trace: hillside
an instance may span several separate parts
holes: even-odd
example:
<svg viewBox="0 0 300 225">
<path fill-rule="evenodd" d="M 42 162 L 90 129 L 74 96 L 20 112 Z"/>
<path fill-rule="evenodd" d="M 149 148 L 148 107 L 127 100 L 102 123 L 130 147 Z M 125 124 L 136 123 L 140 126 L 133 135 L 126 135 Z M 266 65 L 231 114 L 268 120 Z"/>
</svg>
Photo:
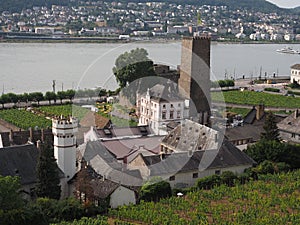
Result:
<svg viewBox="0 0 300 225">
<path fill-rule="evenodd" d="M 116 210 L 110 210 L 108 217 L 98 217 L 98 219 L 84 218 L 80 221 L 74 221 L 71 225 L 90 224 L 121 224 L 171 224 L 182 225 L 189 224 L 193 225 L 204 224 L 288 224 L 295 225 L 300 224 L 300 184 L 299 180 L 300 174 L 300 170 L 286 174 L 268 175 L 263 175 L 259 181 L 251 181 L 244 185 L 238 185 L 234 187 L 221 186 L 208 191 L 204 190 L 191 192 L 181 197 L 172 197 L 168 199 L 164 199 L 157 203 L 149 202 L 143 202 L 138 205 L 122 207 Z M 61 223 L 66 225 L 72 223 Z"/>
<path fill-rule="evenodd" d="M 264 0 L 238 0 L 240 1 L 232 0 L 225 0 L 227 1 L 221 0 L 184 0 L 186 1 L 178 0 L 157 0 L 157 2 L 162 1 L 162 2 L 182 4 L 201 5 L 217 5 L 215 6 L 225 5 L 233 9 L 244 8 L 250 9 L 255 11 L 268 12 L 273 12 L 275 11 L 280 12 L 280 11 L 284 12 L 293 11 L 291 10 L 282 9 L 271 3 Z M 23 1 L 17 0 L 0 0 L 0 12 L 4 11 L 17 12 L 21 11 L 23 9 L 28 8 L 32 8 L 32 6 L 51 6 L 52 4 L 63 5 L 68 5 L 72 6 L 74 5 L 78 5 L 80 1 L 78 0 L 21 0 Z M 148 0 L 121 0 L 121 2 L 148 2 Z M 111 1 L 113 0 L 106 0 Z M 88 1 L 84 0 L 82 1 Z"/>
</svg>

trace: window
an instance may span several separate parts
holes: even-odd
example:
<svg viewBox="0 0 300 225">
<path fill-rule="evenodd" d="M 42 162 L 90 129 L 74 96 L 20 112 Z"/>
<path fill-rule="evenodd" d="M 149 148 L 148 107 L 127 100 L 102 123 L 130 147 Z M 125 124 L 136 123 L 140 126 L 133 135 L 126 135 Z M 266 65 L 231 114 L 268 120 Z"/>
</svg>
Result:
<svg viewBox="0 0 300 225">
<path fill-rule="evenodd" d="M 295 138 L 295 133 L 292 133 L 292 138 Z"/>
<path fill-rule="evenodd" d="M 221 173 L 221 171 L 219 170 L 215 170 L 215 174 L 218 175 L 222 174 Z"/>
<path fill-rule="evenodd" d="M 163 108 L 164 109 L 166 109 L 166 105 L 164 103 Z"/>
<path fill-rule="evenodd" d="M 181 111 L 177 111 L 177 118 L 181 118 Z"/>
<path fill-rule="evenodd" d="M 166 112 L 162 112 L 162 119 L 166 119 Z"/>
<path fill-rule="evenodd" d="M 181 105 L 182 104 L 178 103 L 178 107 L 181 107 Z"/>
<path fill-rule="evenodd" d="M 170 107 L 173 108 L 173 104 L 172 103 Z"/>
<path fill-rule="evenodd" d="M 193 178 L 198 178 L 198 173 L 193 173 Z"/>
<path fill-rule="evenodd" d="M 170 118 L 169 116 L 170 119 L 174 119 L 174 112 L 172 111 L 170 111 Z"/>
<path fill-rule="evenodd" d="M 174 181 L 175 180 L 175 176 L 171 176 L 170 178 L 169 176 L 169 181 Z"/>
</svg>

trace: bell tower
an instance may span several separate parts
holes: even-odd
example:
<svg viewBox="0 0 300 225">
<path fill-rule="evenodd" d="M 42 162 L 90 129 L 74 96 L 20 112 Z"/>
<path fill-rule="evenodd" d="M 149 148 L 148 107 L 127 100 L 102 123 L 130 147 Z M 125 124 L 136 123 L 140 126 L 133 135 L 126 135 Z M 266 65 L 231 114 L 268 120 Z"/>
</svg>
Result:
<svg viewBox="0 0 300 225">
<path fill-rule="evenodd" d="M 209 119 L 211 114 L 210 109 L 211 98 L 210 97 L 210 47 L 211 41 L 210 37 L 206 36 L 196 36 L 194 37 L 184 37 L 182 41 L 181 59 L 179 84 L 180 92 L 185 98 L 189 99 L 190 105 L 189 103 L 190 110 L 189 115 L 192 119 L 200 124 L 209 125 L 210 123 Z"/>
<path fill-rule="evenodd" d="M 52 119 L 52 130 L 54 137 L 54 156 L 57 160 L 58 167 L 63 171 L 68 181 L 75 175 L 76 171 L 76 138 L 75 134 L 78 130 L 78 119 L 71 117 L 66 118 L 62 116 L 61 117 Z"/>
</svg>

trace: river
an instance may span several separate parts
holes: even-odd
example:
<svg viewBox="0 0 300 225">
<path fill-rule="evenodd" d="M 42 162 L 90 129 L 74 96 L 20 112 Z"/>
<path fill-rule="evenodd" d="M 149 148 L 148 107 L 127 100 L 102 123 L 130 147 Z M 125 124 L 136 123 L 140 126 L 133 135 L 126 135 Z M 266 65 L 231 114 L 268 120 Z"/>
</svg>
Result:
<svg viewBox="0 0 300 225">
<path fill-rule="evenodd" d="M 122 53 L 138 47 L 143 47 L 148 51 L 149 57 L 156 63 L 163 63 L 175 68 L 180 64 L 181 43 L 177 42 L 159 43 L 135 42 L 126 44 L 112 43 L 102 44 L 80 43 L 0 43 L 0 93 L 4 93 L 13 92 L 18 93 L 40 91 L 44 92 L 52 90 L 52 81 L 56 80 L 56 90 L 65 90 L 71 88 L 91 88 L 99 86 L 109 89 L 115 89 L 117 86 L 112 70 L 116 58 Z M 300 63 L 300 55 L 293 55 L 277 53 L 276 50 L 286 46 L 283 44 L 234 44 L 212 43 L 211 48 L 211 61 L 212 79 L 224 79 L 225 75 L 235 78 L 257 76 L 262 72 L 263 78 L 266 71 L 268 77 L 272 76 L 274 72 L 280 75 L 289 75 L 290 71 L 290 66 L 296 63 Z M 293 44 L 293 49 L 300 50 L 300 44 Z"/>
</svg>

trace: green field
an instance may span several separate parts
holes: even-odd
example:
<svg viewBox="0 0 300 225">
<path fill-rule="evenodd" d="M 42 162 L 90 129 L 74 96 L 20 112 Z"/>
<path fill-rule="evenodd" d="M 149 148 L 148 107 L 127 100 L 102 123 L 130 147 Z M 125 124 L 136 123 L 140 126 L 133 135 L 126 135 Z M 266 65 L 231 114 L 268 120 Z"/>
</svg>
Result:
<svg viewBox="0 0 300 225">
<path fill-rule="evenodd" d="M 34 128 L 45 128 L 53 126 L 51 120 L 47 119 L 43 116 L 35 114 L 24 109 L 9 109 L 7 110 L 0 110 L 0 118 L 18 127 L 23 129 L 27 129 L 31 127 Z"/>
<path fill-rule="evenodd" d="M 89 112 L 89 110 L 81 107 L 77 105 L 67 104 L 69 105 L 63 105 L 47 106 L 43 106 L 36 108 L 39 110 L 46 116 L 58 116 L 62 115 L 66 117 L 70 116 L 71 115 L 76 117 L 80 120 L 82 119 L 87 112 Z"/>
<path fill-rule="evenodd" d="M 211 95 L 212 100 L 218 102 L 222 102 L 224 97 L 226 103 L 242 104 L 253 105 L 263 104 L 266 106 L 272 107 L 291 108 L 299 108 L 300 106 L 300 98 L 280 95 L 261 92 L 247 91 L 228 91 L 224 92 L 212 92 Z"/>
<path fill-rule="evenodd" d="M 244 117 L 250 112 L 250 109 L 244 108 L 226 108 L 226 111 L 235 113 L 240 115 Z"/>
<path fill-rule="evenodd" d="M 219 186 L 211 190 L 200 190 L 188 193 L 182 197 L 173 197 L 164 199 L 157 203 L 151 202 L 142 202 L 138 205 L 124 206 L 117 209 L 110 210 L 108 214 L 108 218 L 100 217 L 97 219 L 83 219 L 83 221 L 78 221 L 70 223 L 62 223 L 75 225 L 88 224 L 106 224 L 106 221 L 110 221 L 110 224 L 146 224 L 161 225 L 165 224 L 174 225 L 222 224 L 230 224 L 234 225 L 255 224 L 267 225 L 272 224 L 280 225 L 285 224 L 297 225 L 300 224 L 300 170 L 285 174 L 267 175 L 262 175 L 259 181 L 251 181 L 244 185 L 237 184 L 235 187 Z"/>
</svg>

